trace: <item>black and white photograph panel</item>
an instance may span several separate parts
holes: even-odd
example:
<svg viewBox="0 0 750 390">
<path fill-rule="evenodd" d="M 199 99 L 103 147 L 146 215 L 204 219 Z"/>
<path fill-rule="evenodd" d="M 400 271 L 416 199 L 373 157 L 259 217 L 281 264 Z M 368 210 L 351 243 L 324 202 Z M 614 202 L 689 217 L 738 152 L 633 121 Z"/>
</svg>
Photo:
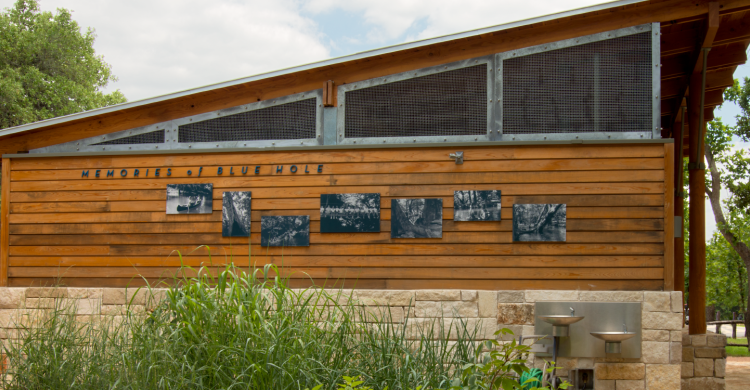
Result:
<svg viewBox="0 0 750 390">
<path fill-rule="evenodd" d="M 566 242 L 566 204 L 513 204 L 513 242 Z"/>
<path fill-rule="evenodd" d="M 391 214 L 391 238 L 442 238 L 442 216 L 443 200 L 441 199 L 392 199 Z"/>
<path fill-rule="evenodd" d="M 212 184 L 207 183 L 205 184 L 167 184 L 167 214 L 212 214 Z"/>
<path fill-rule="evenodd" d="M 309 241 L 310 217 L 306 215 L 304 216 L 265 216 L 261 217 L 261 246 L 309 246 Z"/>
<path fill-rule="evenodd" d="M 227 237 L 250 237 L 251 215 L 251 192 L 223 192 L 222 215 L 222 236 Z"/>
<path fill-rule="evenodd" d="M 321 216 L 320 227 L 320 233 L 326 233 L 371 232 L 380 232 L 380 194 L 376 193 L 351 193 L 349 194 L 321 194 L 320 209 Z"/>
<path fill-rule="evenodd" d="M 454 221 L 501 221 L 501 190 L 475 191 L 454 191 Z"/>
</svg>

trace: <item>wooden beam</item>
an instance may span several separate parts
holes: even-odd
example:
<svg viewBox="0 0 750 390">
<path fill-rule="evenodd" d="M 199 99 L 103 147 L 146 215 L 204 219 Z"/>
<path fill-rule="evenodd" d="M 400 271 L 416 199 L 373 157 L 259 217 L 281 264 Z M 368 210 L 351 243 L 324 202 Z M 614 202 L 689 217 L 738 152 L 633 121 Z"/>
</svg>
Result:
<svg viewBox="0 0 750 390">
<path fill-rule="evenodd" d="M 8 286 L 8 270 L 9 248 L 9 230 L 10 190 L 11 168 L 11 160 L 3 157 L 2 162 L 2 175 L 0 187 L 0 276 L 0 287 L 4 287 Z"/>
<path fill-rule="evenodd" d="M 708 109 L 712 109 L 717 106 L 723 104 L 723 91 L 719 89 L 706 92 L 704 104 L 704 108 Z M 678 101 L 674 98 L 662 100 L 662 116 L 667 115 L 673 116 L 672 115 L 674 107 L 678 107 L 677 115 L 678 114 L 675 118 L 675 127 L 680 120 L 679 111 L 679 106 Z"/>
<path fill-rule="evenodd" d="M 713 42 L 718 30 L 720 21 L 719 11 L 720 7 L 718 2 L 713 1 L 708 3 L 708 11 L 706 15 L 706 20 L 703 26 L 703 33 L 698 36 L 699 40 L 693 52 L 693 57 L 695 60 L 691 61 L 692 75 L 700 73 L 703 69 L 704 64 L 703 57 L 706 51 L 702 49 L 712 47 Z M 687 96 L 688 90 L 688 84 L 682 83 L 679 86 L 678 101 L 682 101 L 683 98 Z M 706 80 L 705 91 L 709 90 L 708 87 L 708 80 Z M 693 76 L 690 76 L 690 84 L 693 84 Z M 674 116 L 670 123 L 675 123 Z M 733 73 L 734 69 L 732 69 L 732 83 L 733 85 Z"/>
<path fill-rule="evenodd" d="M 324 83 L 323 92 L 323 105 L 326 107 L 333 107 L 336 105 L 335 98 L 335 93 L 334 82 L 331 80 L 329 80 Z"/>
<path fill-rule="evenodd" d="M 706 91 L 710 91 L 720 89 L 724 89 L 733 86 L 734 82 L 734 68 L 726 68 L 715 71 L 709 71 L 707 74 L 706 87 Z M 668 80 L 661 83 L 663 99 L 676 98 L 678 102 L 683 98 L 687 96 L 687 89 L 683 87 L 688 80 L 687 76 L 681 78 Z M 685 93 L 682 93 L 681 89 L 685 89 Z"/>
<path fill-rule="evenodd" d="M 735 44 L 718 47 L 712 50 L 708 59 L 707 70 L 713 71 L 725 68 L 734 67 L 746 63 L 747 58 L 746 51 L 746 45 L 743 43 Z M 662 80 L 682 77 L 690 74 L 690 61 L 691 55 L 687 53 L 679 55 L 667 57 L 662 59 Z"/>
</svg>

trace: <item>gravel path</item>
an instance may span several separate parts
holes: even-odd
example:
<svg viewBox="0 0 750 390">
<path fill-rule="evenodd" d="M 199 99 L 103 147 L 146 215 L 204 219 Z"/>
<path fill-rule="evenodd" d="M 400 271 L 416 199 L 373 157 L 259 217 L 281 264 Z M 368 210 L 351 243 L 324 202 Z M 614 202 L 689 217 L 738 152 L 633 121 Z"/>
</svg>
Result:
<svg viewBox="0 0 750 390">
<path fill-rule="evenodd" d="M 728 357 L 726 365 L 726 376 L 725 380 L 726 386 L 726 390 L 747 390 L 750 386 L 750 357 Z"/>
</svg>

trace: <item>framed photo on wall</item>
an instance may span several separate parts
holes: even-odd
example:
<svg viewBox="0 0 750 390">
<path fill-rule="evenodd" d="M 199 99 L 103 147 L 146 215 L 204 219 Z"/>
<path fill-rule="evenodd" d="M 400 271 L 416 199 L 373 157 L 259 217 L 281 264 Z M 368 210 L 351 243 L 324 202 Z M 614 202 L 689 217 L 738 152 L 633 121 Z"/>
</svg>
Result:
<svg viewBox="0 0 750 390">
<path fill-rule="evenodd" d="M 320 233 L 328 233 L 369 232 L 380 232 L 380 194 L 376 193 L 351 193 L 349 194 L 321 194 L 320 205 L 321 220 L 320 225 Z"/>
<path fill-rule="evenodd" d="M 284 246 L 309 246 L 310 217 L 306 215 L 304 216 L 263 216 L 261 219 L 261 246 L 269 247 Z"/>
<path fill-rule="evenodd" d="M 566 242 L 566 204 L 513 204 L 513 242 Z"/>
<path fill-rule="evenodd" d="M 222 205 L 222 236 L 227 237 L 249 237 L 251 225 L 251 192 L 241 192 L 223 192 Z"/>
<path fill-rule="evenodd" d="M 471 189 L 466 191 L 454 191 L 454 221 L 501 221 L 501 190 L 476 191 Z"/>
<path fill-rule="evenodd" d="M 391 238 L 442 238 L 442 216 L 443 200 L 440 198 L 436 199 L 392 199 L 391 212 Z"/>
<path fill-rule="evenodd" d="M 212 183 L 206 183 L 204 184 L 167 184 L 167 195 L 166 214 L 212 214 Z"/>
</svg>

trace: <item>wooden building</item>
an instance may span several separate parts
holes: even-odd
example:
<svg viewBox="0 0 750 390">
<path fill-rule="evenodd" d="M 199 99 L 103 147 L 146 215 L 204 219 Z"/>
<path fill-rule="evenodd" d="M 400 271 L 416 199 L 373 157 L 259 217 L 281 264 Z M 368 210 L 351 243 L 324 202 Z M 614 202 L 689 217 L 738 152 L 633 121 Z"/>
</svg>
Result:
<svg viewBox="0 0 750 390">
<path fill-rule="evenodd" d="M 343 283 L 361 288 L 392 289 L 457 289 L 668 290 L 680 289 L 683 263 L 679 219 L 682 198 L 674 184 L 683 168 L 680 157 L 700 155 L 701 125 L 712 118 L 737 65 L 745 62 L 750 32 L 750 0 L 702 1 L 621 1 L 382 49 L 2 130 L 2 218 L 0 248 L 0 286 L 48 285 L 61 281 L 68 286 L 125 286 L 169 276 L 183 263 L 193 266 L 231 262 L 244 267 L 276 262 L 299 284 Z M 320 194 L 380 193 L 380 233 L 320 233 Z M 513 242 L 513 204 L 566 204 L 567 232 L 564 242 Z M 392 199 L 442 198 L 442 238 L 390 238 Z M 309 247 L 261 247 L 262 216 L 309 215 Z M 454 222 L 454 190 L 501 190 L 501 221 Z M 201 184 L 213 184 L 212 214 L 167 214 L 167 184 Z M 225 191 L 252 191 L 251 237 L 222 237 L 222 196 Z M 691 233 L 700 238 L 703 227 L 700 195 L 691 204 Z M 695 286 L 700 289 L 702 240 L 695 241 Z M 700 165 L 690 175 L 699 178 Z"/>
</svg>

